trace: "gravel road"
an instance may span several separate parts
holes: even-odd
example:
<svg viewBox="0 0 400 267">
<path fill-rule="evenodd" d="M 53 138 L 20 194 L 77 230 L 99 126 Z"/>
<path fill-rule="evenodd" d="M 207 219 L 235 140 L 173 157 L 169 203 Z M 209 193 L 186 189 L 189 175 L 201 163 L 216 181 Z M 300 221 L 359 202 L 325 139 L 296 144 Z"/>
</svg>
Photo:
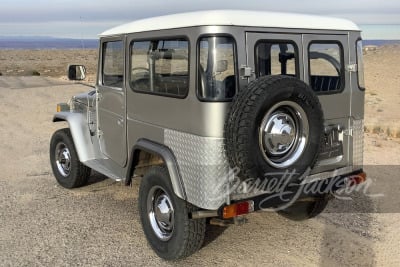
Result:
<svg viewBox="0 0 400 267">
<path fill-rule="evenodd" d="M 400 266 L 398 223 L 400 219 L 399 213 L 353 213 L 337 213 L 358 204 L 364 210 L 373 210 L 376 204 L 375 200 L 360 194 L 354 194 L 354 201 L 335 200 L 328 206 L 328 211 L 317 218 L 303 222 L 292 222 L 274 213 L 264 212 L 255 213 L 248 216 L 248 224 L 226 228 L 209 227 L 205 243 L 200 251 L 187 259 L 173 263 L 160 260 L 148 246 L 140 225 L 138 211 L 138 179 L 130 188 L 94 172 L 88 186 L 73 190 L 67 190 L 60 187 L 51 173 L 48 157 L 49 139 L 53 131 L 66 125 L 51 123 L 56 103 L 67 101 L 71 95 L 88 90 L 82 85 L 50 83 L 48 78 L 43 86 L 35 80 L 35 88 L 11 89 L 10 81 L 3 77 L 0 83 L 0 147 L 0 266 L 66 266 L 70 265 L 103 266 L 167 266 L 171 265 L 186 266 L 249 266 L 253 265 L 280 266 Z M 375 136 L 366 136 L 366 163 L 379 164 L 380 150 L 373 146 Z M 385 154 L 391 154 L 391 164 L 399 164 L 399 142 L 382 141 L 391 143 Z M 366 167 L 371 177 L 381 177 L 382 172 L 372 166 Z M 398 177 L 397 170 L 388 170 L 384 177 Z"/>
</svg>

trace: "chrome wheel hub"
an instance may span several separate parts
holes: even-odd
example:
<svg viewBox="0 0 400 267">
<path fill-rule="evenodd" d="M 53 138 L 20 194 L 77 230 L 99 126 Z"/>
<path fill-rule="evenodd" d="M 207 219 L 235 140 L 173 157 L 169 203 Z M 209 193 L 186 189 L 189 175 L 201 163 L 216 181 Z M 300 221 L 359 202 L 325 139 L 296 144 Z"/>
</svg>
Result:
<svg viewBox="0 0 400 267">
<path fill-rule="evenodd" d="M 259 146 L 265 160 L 272 166 L 278 168 L 286 168 L 298 160 L 304 151 L 308 141 L 309 131 L 309 126 L 307 117 L 302 107 L 295 102 L 287 101 L 283 101 L 276 104 L 268 110 L 263 119 L 259 131 Z"/>
<path fill-rule="evenodd" d="M 280 155 L 284 154 L 288 152 L 295 141 L 296 130 L 296 126 L 291 116 L 287 115 L 288 114 L 281 112 L 272 115 L 267 121 L 264 131 L 264 137 L 263 137 L 265 141 L 263 145 L 266 150 L 273 155 Z"/>
<path fill-rule="evenodd" d="M 154 232 L 159 239 L 163 241 L 167 241 L 171 238 L 174 228 L 174 209 L 171 201 L 169 197 L 165 191 L 159 186 L 154 186 L 150 191 L 148 196 L 147 205 L 148 214 L 151 226 Z"/>
<path fill-rule="evenodd" d="M 56 147 L 56 165 L 59 172 L 62 176 L 66 177 L 70 174 L 71 168 L 71 155 L 69 150 L 67 146 L 63 143 L 59 143 Z"/>
</svg>

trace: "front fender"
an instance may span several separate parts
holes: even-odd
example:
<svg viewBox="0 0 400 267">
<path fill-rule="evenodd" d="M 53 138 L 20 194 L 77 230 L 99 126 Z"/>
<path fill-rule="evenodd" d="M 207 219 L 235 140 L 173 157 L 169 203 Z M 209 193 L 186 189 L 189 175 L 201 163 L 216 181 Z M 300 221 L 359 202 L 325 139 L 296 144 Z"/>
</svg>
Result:
<svg viewBox="0 0 400 267">
<path fill-rule="evenodd" d="M 98 144 L 92 140 L 86 118 L 83 113 L 65 112 L 57 112 L 53 118 L 53 122 L 65 121 L 68 123 L 73 139 L 76 150 L 80 161 L 83 162 L 99 158 L 99 155 L 101 155 Z"/>
</svg>

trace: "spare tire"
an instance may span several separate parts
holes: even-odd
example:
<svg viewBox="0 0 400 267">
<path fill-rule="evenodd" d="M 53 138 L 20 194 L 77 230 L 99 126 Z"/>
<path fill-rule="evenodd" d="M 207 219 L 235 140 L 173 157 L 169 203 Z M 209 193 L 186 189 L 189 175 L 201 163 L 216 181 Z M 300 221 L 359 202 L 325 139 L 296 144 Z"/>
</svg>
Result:
<svg viewBox="0 0 400 267">
<path fill-rule="evenodd" d="M 266 178 L 272 173 L 284 173 L 288 171 L 293 172 L 292 179 L 300 178 L 308 168 L 312 168 L 317 160 L 323 135 L 323 112 L 318 98 L 308 85 L 296 78 L 280 75 L 278 76 L 263 76 L 249 83 L 245 89 L 238 92 L 234 99 L 226 120 L 224 128 L 225 146 L 227 157 L 231 168 L 239 168 L 239 177 L 243 180 L 250 178 Z"/>
</svg>

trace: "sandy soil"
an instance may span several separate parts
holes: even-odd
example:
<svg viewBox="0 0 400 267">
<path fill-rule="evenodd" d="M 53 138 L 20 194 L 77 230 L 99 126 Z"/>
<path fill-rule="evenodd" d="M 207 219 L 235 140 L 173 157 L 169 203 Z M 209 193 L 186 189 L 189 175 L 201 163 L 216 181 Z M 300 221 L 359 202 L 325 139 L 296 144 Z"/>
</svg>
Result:
<svg viewBox="0 0 400 267">
<path fill-rule="evenodd" d="M 71 64 L 85 65 L 88 75 L 87 81 L 94 84 L 97 67 L 97 63 L 98 51 L 94 49 L 74 49 L 72 50 L 0 50 L 0 73 L 4 76 L 29 76 L 34 74 L 46 77 L 54 77 L 66 80 L 67 66 Z"/>
<path fill-rule="evenodd" d="M 365 124 L 368 132 L 372 132 L 376 133 L 385 134 L 391 137 L 396 137 L 400 138 L 400 113 L 397 111 L 400 104 L 400 67 L 397 59 L 400 57 L 400 46 L 387 46 L 373 51 L 369 51 L 364 55 L 365 63 L 366 96 L 365 107 Z"/>
<path fill-rule="evenodd" d="M 148 246 L 140 226 L 137 203 L 139 181 L 135 181 L 134 187 L 125 187 L 98 174 L 92 176 L 90 185 L 74 190 L 66 190 L 58 186 L 51 172 L 48 158 L 49 140 L 52 133 L 63 125 L 50 123 L 57 103 L 66 101 L 70 96 L 88 89 L 81 85 L 57 85 L 56 81 L 50 85 L 26 89 L 16 89 L 0 88 L 0 223 L 0 266 L 39 266 L 79 265 L 102 266 L 173 265 L 159 259 Z M 360 194 L 354 194 L 353 201 L 333 200 L 326 212 L 314 219 L 304 222 L 292 222 L 273 213 L 262 212 L 248 215 L 248 224 L 226 228 L 209 227 L 205 245 L 198 253 L 174 265 L 184 266 L 191 265 L 207 266 L 212 265 L 233 266 L 270 265 L 279 266 L 400 266 L 399 244 L 400 240 L 399 228 L 400 214 L 398 208 L 388 209 L 386 213 L 350 212 L 355 205 L 361 210 L 370 211 L 376 209 L 377 201 L 373 198 Z M 400 116 L 397 107 L 399 103 L 400 68 L 396 61 L 400 47 L 386 47 L 365 54 L 367 92 L 366 96 L 366 108 L 365 163 L 367 172 L 372 179 L 385 182 L 397 193 L 399 188 L 397 167 L 400 163 L 400 139 L 393 137 L 397 135 Z M 76 63 L 83 63 L 89 67 L 89 75 L 94 73 L 96 61 L 95 51 L 47 51 L 42 53 L 22 51 L 0 51 L 0 72 L 4 74 L 19 74 L 33 66 L 36 71 L 50 70 L 45 76 L 60 77 L 71 58 L 77 58 Z"/>
</svg>

